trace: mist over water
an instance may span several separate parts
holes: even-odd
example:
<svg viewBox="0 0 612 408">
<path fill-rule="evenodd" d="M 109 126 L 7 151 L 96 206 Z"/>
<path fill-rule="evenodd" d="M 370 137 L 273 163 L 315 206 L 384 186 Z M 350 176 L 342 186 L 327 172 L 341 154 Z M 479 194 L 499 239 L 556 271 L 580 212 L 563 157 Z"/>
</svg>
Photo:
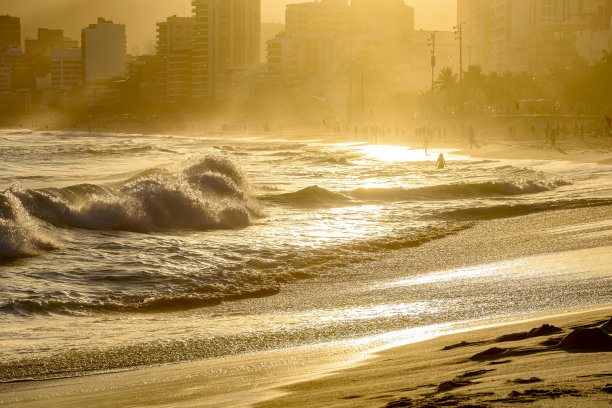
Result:
<svg viewBox="0 0 612 408">
<path fill-rule="evenodd" d="M 265 324 L 262 317 L 252 316 L 253 331 L 236 324 L 218 324 L 217 320 L 231 320 L 232 314 L 221 313 L 199 323 L 204 335 L 186 340 L 189 352 L 182 349 L 164 361 L 164 351 L 155 358 L 130 361 L 117 347 L 127 342 L 145 356 L 153 343 L 131 337 L 125 323 L 145 313 L 159 314 L 159 321 L 171 320 L 175 313 L 205 313 L 211 305 L 228 309 L 238 300 L 275 297 L 305 280 L 326 279 L 344 267 L 384 257 L 392 251 L 417 247 L 470 228 L 479 220 L 536 212 L 551 208 L 573 208 L 611 204 L 609 171 L 588 165 L 557 167 L 548 162 L 477 161 L 445 151 L 449 167 L 438 171 L 434 164 L 439 151 L 425 152 L 404 147 L 265 140 L 255 136 L 217 139 L 214 135 L 194 137 L 15 131 L 2 131 L 1 155 L 7 159 L 0 167 L 0 321 L 12 328 L 3 340 L 9 346 L 1 352 L 6 362 L 48 354 L 38 346 L 50 340 L 39 325 L 105 322 L 103 349 L 121 356 L 111 368 L 215 356 L 247 350 L 311 342 L 318 336 L 330 339 L 368 334 L 345 319 L 341 329 L 308 334 L 307 316 L 323 305 L 302 306 L 290 313 L 279 310 Z M 434 319 L 433 302 L 414 298 L 399 306 L 392 320 L 363 312 L 354 314 L 355 318 L 366 319 L 372 332 L 450 320 L 455 311 L 450 301 L 438 312 L 446 318 Z M 80 328 L 55 346 L 60 353 L 71 343 L 83 353 L 90 353 L 82 339 L 88 329 Z M 156 343 L 174 336 L 144 324 Z M 191 323 L 180 317 L 171 327 L 183 333 Z M 13 339 L 28 335 L 32 340 L 26 352 Z M 26 374 L 4 370 L 2 380 Z M 105 369 L 97 364 L 72 370 Z"/>
</svg>

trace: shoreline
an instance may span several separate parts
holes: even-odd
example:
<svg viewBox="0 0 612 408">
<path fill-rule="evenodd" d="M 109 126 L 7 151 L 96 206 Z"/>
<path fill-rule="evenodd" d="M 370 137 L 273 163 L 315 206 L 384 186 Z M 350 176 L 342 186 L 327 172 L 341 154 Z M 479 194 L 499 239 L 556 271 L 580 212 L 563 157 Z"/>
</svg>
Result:
<svg viewBox="0 0 612 408">
<path fill-rule="evenodd" d="M 477 137 L 478 147 L 471 149 L 467 138 L 456 135 L 450 135 L 431 141 L 429 149 L 433 152 L 440 150 L 452 150 L 454 154 L 482 159 L 531 160 L 551 160 L 612 165 L 612 137 L 586 138 L 583 142 L 570 136 L 560 139 L 555 147 L 544 143 L 543 138 L 520 135 L 511 138 L 493 130 L 487 130 Z M 127 131 L 113 132 L 110 128 L 93 131 L 99 133 L 115 133 L 125 135 L 140 134 L 144 136 L 149 135 L 192 137 L 196 138 L 205 137 L 236 139 L 249 139 L 265 141 L 280 140 L 291 142 L 316 142 L 334 144 L 350 143 L 372 145 L 383 145 L 408 147 L 412 150 L 422 150 L 423 139 L 409 133 L 404 136 L 392 135 L 380 136 L 345 133 L 335 134 L 322 129 L 278 130 L 267 131 L 259 130 L 180 130 L 170 131 L 149 129 L 138 126 Z M 35 132 L 79 132 L 86 133 L 88 129 L 64 129 L 26 129 Z M 431 160 L 435 161 L 434 154 Z"/>
<path fill-rule="evenodd" d="M 612 345 L 602 351 L 587 341 L 583 348 L 567 348 L 562 341 L 579 328 L 599 328 L 607 322 L 607 333 L 612 333 L 612 303 L 584 309 L 551 311 L 546 317 L 531 317 L 442 336 L 421 342 L 392 348 L 376 353 L 375 357 L 359 365 L 317 380 L 292 384 L 281 388 L 284 395 L 256 404 L 256 408 L 270 408 L 292 406 L 327 407 L 404 407 L 435 406 L 444 402 L 452 402 L 453 407 L 465 404 L 472 406 L 504 406 L 519 403 L 537 403 L 541 406 L 599 406 L 610 402 L 612 374 L 608 370 L 612 361 Z M 520 339 L 523 335 L 545 325 L 551 325 L 562 330 Z"/>
<path fill-rule="evenodd" d="M 133 401 L 142 405 L 152 397 L 146 393 L 156 393 L 156 388 L 170 384 L 167 393 L 175 392 L 181 395 L 174 400 L 152 399 L 155 404 L 165 403 L 175 406 L 243 406 L 241 401 L 248 401 L 244 407 L 265 399 L 261 406 L 276 406 L 274 400 L 269 401 L 269 397 L 288 398 L 278 387 L 287 383 L 310 384 L 303 381 L 321 377 L 332 380 L 336 375 L 328 376 L 339 368 L 352 367 L 358 362 L 357 367 L 366 366 L 378 356 L 364 361 L 362 356 L 356 360 L 348 358 L 340 352 L 328 360 L 318 361 L 318 357 L 307 357 L 312 351 L 309 346 L 305 346 L 303 352 L 304 358 L 310 358 L 315 372 L 300 372 L 293 366 L 289 366 L 282 381 L 276 380 L 277 384 L 269 384 L 270 378 L 262 378 L 262 383 L 254 388 L 244 384 L 236 390 L 229 399 L 227 394 L 219 394 L 217 399 L 203 393 L 199 382 L 209 380 L 215 371 L 226 370 L 231 371 L 237 366 L 251 365 L 263 369 L 279 356 L 286 358 L 294 358 L 292 352 L 281 351 L 259 353 L 259 355 L 243 355 L 208 361 L 201 361 L 133 370 L 123 372 L 40 382 L 12 384 L 8 392 L 0 388 L 0 405 L 19 406 L 21 398 L 34 398 L 23 401 L 24 406 L 46 406 L 50 405 L 73 406 L 83 406 L 83 402 L 95 401 L 95 406 L 124 406 L 124 401 Z M 484 154 L 495 155 L 498 150 L 500 156 L 510 151 L 509 146 L 496 150 L 497 146 L 484 146 L 481 151 L 459 153 L 477 157 L 490 158 Z M 342 401 L 343 406 L 356 406 L 358 398 L 350 398 Z M 106 392 L 100 394 L 95 391 L 102 383 L 108 379 Z M 249 382 L 237 375 L 232 378 L 237 384 Z M 213 366 L 220 360 L 225 360 L 227 366 L 217 367 Z M 4 399 L 8 395 L 22 395 L 10 401 Z M 201 371 L 208 366 L 207 376 L 198 376 Z M 596 153 L 610 158 L 610 153 Z M 91 389 L 89 397 L 83 387 Z M 139 377 L 145 372 L 150 373 L 144 378 Z M 93 392 L 97 399 L 89 399 Z M 593 314 L 594 310 L 588 310 L 586 314 Z M 558 159 L 550 157 L 551 160 L 565 160 L 565 158 Z M 521 318 L 520 315 L 505 318 Z M 472 335 L 464 335 L 465 339 Z M 307 385 L 297 385 L 298 388 Z M 219 386 L 226 387 L 227 383 Z M 605 307 L 612 308 L 612 304 Z M 113 401 L 113 396 L 118 399 Z"/>
<path fill-rule="evenodd" d="M 336 349 L 327 344 L 228 357 L 219 359 L 174 364 L 73 378 L 0 384 L 0 406 L 21 407 L 61 406 L 66 408 L 87 406 L 108 407 L 142 406 L 275 408 L 295 406 L 322 407 L 416 407 L 435 402 L 436 398 L 479 406 L 504 406 L 522 401 L 528 394 L 517 395 L 535 387 L 543 391 L 562 390 L 568 393 L 552 396 L 543 392 L 538 398 L 543 406 L 596 406 L 608 400 L 612 373 L 606 370 L 612 362 L 612 349 L 605 352 L 558 349 L 554 346 L 540 346 L 545 340 L 560 339 L 568 334 L 577 326 L 597 327 L 612 317 L 612 304 L 539 312 L 494 319 L 457 323 L 450 333 L 443 333 L 421 340 L 368 351 L 347 360 L 340 347 Z M 534 338 L 500 341 L 500 337 L 524 333 L 548 323 L 561 328 L 562 332 Z M 506 354 L 473 360 L 469 357 L 495 347 L 507 348 Z M 447 390 L 443 384 L 460 378 L 462 374 L 479 373 L 465 377 L 470 382 Z M 564 363 L 561 367 L 545 367 L 551 358 Z M 288 360 L 309 358 L 296 366 Z M 245 366 L 252 377 L 242 377 Z M 582 376 L 581 384 L 576 384 L 577 376 Z M 568 405 L 559 405 L 562 397 Z"/>
</svg>

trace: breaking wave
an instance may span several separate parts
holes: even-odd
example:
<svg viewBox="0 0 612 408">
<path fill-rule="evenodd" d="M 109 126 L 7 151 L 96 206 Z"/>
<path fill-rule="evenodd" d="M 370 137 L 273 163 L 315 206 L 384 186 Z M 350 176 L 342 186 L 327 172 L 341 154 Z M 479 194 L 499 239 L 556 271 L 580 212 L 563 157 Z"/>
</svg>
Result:
<svg viewBox="0 0 612 408">
<path fill-rule="evenodd" d="M 43 231 L 41 227 L 28 213 L 24 208 L 19 200 L 10 192 L 6 192 L 0 195 L 0 259 L 25 257 L 35 255 L 43 251 L 55 249 L 58 247 L 54 240 L 47 236 Z"/>
<path fill-rule="evenodd" d="M 364 188 L 338 193 L 317 186 L 313 186 L 291 193 L 261 196 L 260 199 L 273 202 L 302 206 L 325 207 L 353 203 L 357 200 L 362 201 L 408 201 L 431 200 L 446 200 L 498 196 L 512 196 L 526 194 L 532 194 L 550 191 L 562 186 L 571 185 L 571 183 L 560 179 L 544 180 L 504 181 L 490 181 L 479 183 L 460 183 L 413 188 L 396 187 L 392 188 Z"/>
<path fill-rule="evenodd" d="M 500 196 L 510 196 L 526 194 L 533 194 L 543 192 L 550 191 L 562 186 L 571 185 L 571 183 L 560 179 L 552 180 L 497 181 L 490 181 L 478 183 L 459 183 L 415 188 L 407 189 L 399 187 L 395 188 L 388 188 L 358 189 L 350 192 L 347 194 L 361 200 L 379 200 L 388 201 L 440 199 L 461 199 L 475 197 Z"/>
<path fill-rule="evenodd" d="M 89 277 L 85 287 L 97 287 L 101 285 L 121 283 L 121 290 L 109 290 L 93 295 L 76 291 L 64 292 L 40 293 L 9 299 L 0 303 L 0 311 L 15 315 L 80 314 L 94 312 L 123 312 L 146 313 L 169 312 L 217 305 L 223 302 L 250 298 L 272 296 L 280 292 L 282 284 L 332 273 L 343 267 L 377 258 L 380 251 L 389 251 L 418 246 L 459 232 L 473 225 L 469 222 L 446 222 L 436 225 L 398 230 L 387 236 L 367 238 L 349 244 L 340 244 L 308 249 L 287 247 L 273 255 L 264 253 L 246 255 L 233 266 L 226 266 L 217 270 L 185 272 L 179 275 L 167 275 L 158 271 L 145 272 L 115 273 L 110 271 L 95 277 Z"/>
<path fill-rule="evenodd" d="M 176 173 L 157 169 L 144 172 L 119 185 L 105 186 L 86 184 L 63 188 L 27 189 L 12 187 L 0 194 L 0 198 L 6 208 L 0 220 L 5 223 L 12 222 L 14 234 L 22 234 L 33 225 L 32 216 L 61 228 L 71 227 L 94 230 L 110 230 L 144 232 L 171 229 L 207 230 L 240 228 L 248 226 L 252 219 L 260 215 L 259 207 L 250 197 L 248 184 L 238 165 L 226 156 L 213 154 L 199 159 Z"/>
</svg>

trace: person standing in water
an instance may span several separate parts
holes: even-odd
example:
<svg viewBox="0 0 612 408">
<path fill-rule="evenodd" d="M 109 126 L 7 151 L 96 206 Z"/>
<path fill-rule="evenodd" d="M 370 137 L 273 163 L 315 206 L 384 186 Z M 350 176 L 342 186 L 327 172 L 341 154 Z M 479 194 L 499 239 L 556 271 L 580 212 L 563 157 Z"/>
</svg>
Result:
<svg viewBox="0 0 612 408">
<path fill-rule="evenodd" d="M 437 163 L 437 165 L 436 163 L 438 169 L 444 169 L 446 166 L 446 162 L 444 157 L 442 153 L 441 152 L 438 158 Z"/>
</svg>

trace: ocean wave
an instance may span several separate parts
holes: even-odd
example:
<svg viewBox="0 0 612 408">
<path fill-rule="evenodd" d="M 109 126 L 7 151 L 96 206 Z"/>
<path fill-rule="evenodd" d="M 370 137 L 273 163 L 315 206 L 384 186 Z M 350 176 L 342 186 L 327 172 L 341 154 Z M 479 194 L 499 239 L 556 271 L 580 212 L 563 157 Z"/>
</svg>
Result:
<svg viewBox="0 0 612 408">
<path fill-rule="evenodd" d="M 561 186 L 572 185 L 567 181 L 559 179 L 539 179 L 541 180 L 497 181 L 489 181 L 477 183 L 459 183 L 442 185 L 430 186 L 408 189 L 400 187 L 389 188 L 358 189 L 345 193 L 350 196 L 365 201 L 369 200 L 398 201 L 404 200 L 408 201 L 426 199 L 461 199 L 475 197 L 500 196 L 510 196 L 526 194 L 533 194 L 553 190 Z"/>
<path fill-rule="evenodd" d="M 434 225 L 397 230 L 389 235 L 358 240 L 349 244 L 343 243 L 316 248 L 287 247 L 273 251 L 257 251 L 238 260 L 232 266 L 228 265 L 212 270 L 185 272 L 178 274 L 157 273 L 156 271 L 108 272 L 89 277 L 81 292 L 74 290 L 31 294 L 7 299 L 0 303 L 0 312 L 21 316 L 58 314 L 73 315 L 112 312 L 155 313 L 178 311 L 217 305 L 223 302 L 251 298 L 272 296 L 280 292 L 281 286 L 301 280 L 336 272 L 340 268 L 378 258 L 380 252 L 420 246 L 427 242 L 445 237 L 471 227 L 471 222 L 445 222 Z M 108 290 L 91 293 L 88 288 L 107 285 Z M 121 290 L 111 289 L 116 283 L 121 283 Z"/>
<path fill-rule="evenodd" d="M 315 159 L 314 161 L 316 164 L 323 165 L 330 165 L 347 166 L 351 166 L 353 163 L 349 160 L 352 160 L 348 157 L 344 156 L 327 156 L 329 157 L 324 157 Z"/>
<path fill-rule="evenodd" d="M 476 207 L 457 209 L 445 212 L 439 215 L 440 218 L 450 218 L 454 220 L 483 220 L 514 217 L 534 213 L 546 211 L 581 208 L 596 207 L 612 205 L 612 199 L 604 198 L 585 198 L 583 199 L 571 199 L 530 203 L 503 204 L 501 205 Z"/>
<path fill-rule="evenodd" d="M 74 150 L 69 150 L 62 152 L 64 153 L 93 155 L 96 156 L 102 156 L 106 155 L 110 156 L 115 155 L 119 155 L 134 154 L 152 152 L 158 152 L 174 154 L 178 154 L 178 152 L 172 150 L 149 145 L 135 146 L 128 146 L 111 146 L 103 147 L 81 146 Z"/>
<path fill-rule="evenodd" d="M 562 186 L 571 185 L 568 181 L 557 179 L 541 179 L 539 180 L 500 181 L 490 181 L 478 183 L 460 183 L 412 188 L 395 187 L 391 188 L 362 188 L 350 191 L 334 192 L 318 186 L 312 186 L 295 192 L 275 195 L 265 195 L 260 197 L 261 200 L 292 205 L 323 208 L 349 204 L 357 202 L 382 201 L 448 200 L 496 196 L 512 196 L 550 191 Z"/>
<path fill-rule="evenodd" d="M 0 195 L 0 259 L 26 257 L 35 255 L 41 252 L 58 248 L 58 246 L 54 240 L 44 233 L 41 227 L 28 213 L 24 208 L 19 200 L 10 191 Z"/>
<path fill-rule="evenodd" d="M 244 287 L 239 290 L 213 291 L 209 293 L 149 294 L 122 297 L 116 296 L 110 299 L 83 300 L 56 296 L 47 298 L 29 299 L 12 299 L 0 305 L 0 311 L 6 313 L 20 316 L 57 314 L 72 315 L 84 314 L 92 312 L 158 313 L 179 311 L 218 305 L 225 301 L 272 296 L 279 293 L 281 287 L 275 282 L 268 285 L 257 287 Z"/>
<path fill-rule="evenodd" d="M 260 209 L 256 202 L 250 198 L 249 187 L 238 165 L 227 156 L 213 154 L 196 160 L 176 173 L 158 169 L 143 172 L 120 185 L 104 186 L 85 184 L 58 189 L 50 188 L 33 190 L 13 187 L 0 194 L 0 197 L 15 197 L 18 202 L 28 213 L 57 227 L 73 227 L 94 230 L 114 230 L 138 232 L 148 232 L 167 229 L 207 230 L 240 228 L 249 225 L 253 217 L 261 216 Z"/>
<path fill-rule="evenodd" d="M 269 195 L 260 197 L 261 200 L 293 205 L 302 206 L 327 207 L 351 202 L 350 198 L 342 194 L 332 192 L 324 188 L 317 186 L 311 186 L 295 192 L 275 195 Z"/>
<path fill-rule="evenodd" d="M 282 149 L 287 151 L 296 150 L 300 150 L 304 148 L 306 144 L 298 143 L 282 143 L 268 144 L 261 142 L 245 146 L 245 150 L 252 152 L 277 152 Z"/>
</svg>

